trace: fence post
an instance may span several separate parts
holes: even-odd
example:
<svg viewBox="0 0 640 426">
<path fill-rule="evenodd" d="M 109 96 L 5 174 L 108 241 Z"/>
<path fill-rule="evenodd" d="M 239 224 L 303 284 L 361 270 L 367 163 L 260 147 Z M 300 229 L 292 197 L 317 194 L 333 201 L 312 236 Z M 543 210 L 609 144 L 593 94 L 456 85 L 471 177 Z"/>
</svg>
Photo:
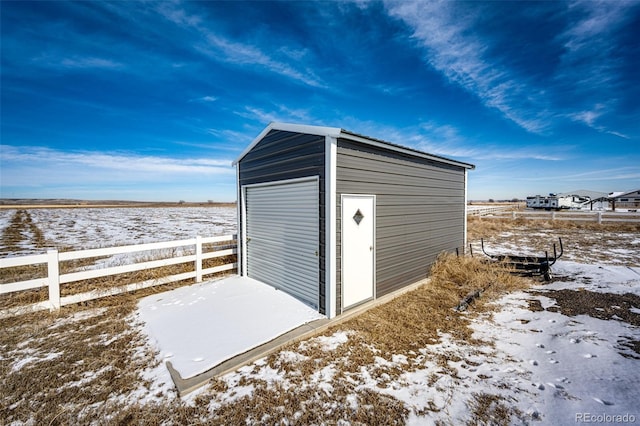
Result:
<svg viewBox="0 0 640 426">
<path fill-rule="evenodd" d="M 555 220 L 556 218 L 556 212 L 554 211 L 553 210 L 551 220 Z"/>
<path fill-rule="evenodd" d="M 602 213 L 600 210 L 597 214 L 597 220 L 598 224 L 602 224 Z"/>
<path fill-rule="evenodd" d="M 47 250 L 48 260 L 47 262 L 48 266 L 48 287 L 50 307 L 50 311 L 59 310 L 61 306 L 60 297 L 60 286 L 58 250 Z"/>
<path fill-rule="evenodd" d="M 515 220 L 516 220 L 516 211 L 513 211 L 512 214 L 512 219 Z"/>
<path fill-rule="evenodd" d="M 202 282 L 202 237 L 200 236 L 196 236 L 196 263 L 195 267 L 196 271 L 196 281 L 197 283 Z"/>
</svg>

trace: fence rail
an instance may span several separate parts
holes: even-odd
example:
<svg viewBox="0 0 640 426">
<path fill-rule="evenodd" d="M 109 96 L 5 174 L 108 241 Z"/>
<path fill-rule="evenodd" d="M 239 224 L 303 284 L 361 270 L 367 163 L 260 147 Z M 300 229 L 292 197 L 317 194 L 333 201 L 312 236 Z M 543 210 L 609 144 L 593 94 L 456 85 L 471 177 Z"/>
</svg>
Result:
<svg viewBox="0 0 640 426">
<path fill-rule="evenodd" d="M 472 216 L 483 216 L 491 214 L 505 212 L 517 208 L 517 206 L 509 205 L 500 205 L 496 206 L 467 206 L 467 215 Z"/>
<path fill-rule="evenodd" d="M 640 223 L 640 214 L 631 212 L 627 212 L 579 211 L 515 211 L 507 212 L 506 211 L 492 213 L 491 216 L 484 216 L 488 218 L 510 218 L 515 220 L 519 218 L 533 220 L 556 220 L 575 221 L 596 222 L 600 224 L 605 223 L 623 222 L 636 223 Z"/>
<path fill-rule="evenodd" d="M 203 260 L 217 258 L 237 254 L 236 234 L 211 237 L 198 237 L 183 240 L 64 252 L 50 250 L 45 254 L 21 256 L 0 259 L 0 269 L 21 267 L 46 264 L 47 272 L 45 277 L 0 284 L 0 295 L 23 291 L 48 287 L 48 300 L 23 306 L 0 309 L 0 318 L 42 310 L 58 310 L 63 306 L 178 281 L 193 279 L 197 282 L 202 282 L 204 276 L 236 269 L 237 262 L 224 264 L 203 269 Z M 194 263 L 194 270 L 114 287 L 61 297 L 61 285 L 74 282 L 187 263 Z M 172 248 L 173 252 L 171 256 L 153 260 L 137 261 L 125 265 L 88 269 L 61 274 L 60 262 L 105 257 L 125 254 L 158 251 Z M 203 252 L 203 245 L 223 243 L 230 242 L 222 246 L 213 246 L 212 251 Z"/>
</svg>

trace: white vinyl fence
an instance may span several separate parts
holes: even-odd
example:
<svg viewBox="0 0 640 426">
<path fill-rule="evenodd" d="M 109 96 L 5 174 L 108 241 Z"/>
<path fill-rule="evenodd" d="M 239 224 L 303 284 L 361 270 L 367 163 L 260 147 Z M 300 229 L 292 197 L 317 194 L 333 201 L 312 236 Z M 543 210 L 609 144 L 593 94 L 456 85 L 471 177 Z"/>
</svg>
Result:
<svg viewBox="0 0 640 426">
<path fill-rule="evenodd" d="M 24 306 L 0 309 L 0 318 L 46 309 L 57 310 L 63 306 L 155 286 L 191 279 L 197 282 L 202 282 L 203 276 L 237 269 L 237 263 L 230 263 L 203 269 L 203 260 L 237 254 L 236 235 L 210 237 L 198 237 L 183 240 L 64 252 L 49 250 L 46 254 L 12 257 L 0 259 L 0 272 L 6 268 L 47 264 L 47 276 L 22 281 L 0 284 L 0 295 L 39 288 L 48 287 L 48 300 Z M 170 275 L 130 284 L 61 297 L 61 285 L 79 281 L 186 263 L 193 262 L 195 266 L 193 271 Z M 171 250 L 170 258 L 165 255 L 161 259 L 136 261 L 120 266 L 110 266 L 60 274 L 60 263 L 82 259 L 99 258 L 135 253 L 142 254 L 167 249 Z M 203 245 L 215 244 L 211 251 L 203 252 Z"/>
<path fill-rule="evenodd" d="M 472 216 L 483 216 L 491 214 L 505 212 L 517 208 L 517 206 L 509 205 L 485 206 L 487 205 L 468 205 L 467 208 L 467 215 Z"/>
<path fill-rule="evenodd" d="M 580 211 L 518 211 L 506 212 L 495 212 L 488 216 L 483 216 L 487 218 L 510 218 L 515 220 L 519 218 L 533 220 L 556 220 L 577 221 L 596 222 L 600 224 L 604 223 L 623 222 L 636 223 L 640 222 L 640 214 L 633 212 Z"/>
</svg>

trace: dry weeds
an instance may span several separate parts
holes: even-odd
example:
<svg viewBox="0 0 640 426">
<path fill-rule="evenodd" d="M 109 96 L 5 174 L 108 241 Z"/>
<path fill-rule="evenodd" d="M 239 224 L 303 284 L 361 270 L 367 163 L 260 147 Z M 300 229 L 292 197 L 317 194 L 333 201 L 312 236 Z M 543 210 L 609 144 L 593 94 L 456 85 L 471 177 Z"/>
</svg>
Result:
<svg viewBox="0 0 640 426">
<path fill-rule="evenodd" d="M 468 224 L 468 242 L 473 245 L 473 255 L 481 257 L 480 239 L 484 238 L 487 252 L 493 253 L 492 248 L 497 243 L 515 255 L 528 255 L 543 256 L 546 250 L 552 256 L 554 243 L 558 246 L 558 237 L 562 238 L 565 251 L 562 259 L 586 263 L 612 263 L 611 254 L 615 253 L 616 263 L 631 266 L 640 264 L 640 251 L 637 246 L 640 235 L 640 224 L 632 223 L 608 223 L 598 224 L 593 222 L 530 220 L 520 218 L 515 220 L 507 219 L 470 217 Z"/>
<path fill-rule="evenodd" d="M 604 320 L 616 320 L 623 321 L 634 326 L 640 326 L 640 314 L 633 311 L 633 309 L 640 306 L 640 296 L 631 293 L 621 294 L 594 292 L 583 289 L 579 291 L 565 289 L 540 292 L 532 292 L 532 294 L 547 297 L 555 300 L 557 306 L 550 306 L 547 310 L 561 313 L 568 316 L 585 315 Z"/>
<path fill-rule="evenodd" d="M 28 210 L 21 209 L 16 211 L 10 221 L 9 225 L 4 229 L 0 238 L 1 245 L 9 250 L 21 251 L 23 241 L 31 241 L 35 247 L 44 247 L 46 242 L 44 235 L 40 229 L 34 223 Z"/>
<path fill-rule="evenodd" d="M 594 222 L 562 220 L 552 220 L 528 219 L 518 218 L 514 220 L 509 218 L 484 218 L 476 216 L 470 216 L 468 219 L 468 240 L 477 240 L 483 237 L 495 236 L 504 232 L 511 232 L 515 230 L 524 229 L 531 231 L 542 230 L 552 230 L 559 233 L 566 233 L 566 231 L 584 231 L 614 233 L 623 232 L 640 233 L 640 224 L 635 223 L 613 222 L 607 222 L 600 224 Z"/>
<path fill-rule="evenodd" d="M 512 424 L 512 416 L 518 416 L 522 414 L 508 404 L 510 403 L 500 396 L 491 394 L 482 393 L 480 394 L 474 394 L 472 399 L 468 402 L 471 413 L 471 419 L 466 423 L 469 425 L 503 425 L 507 426 Z"/>
<path fill-rule="evenodd" d="M 69 309 L 61 318 L 48 314 L 36 314 L 3 320 L 1 348 L 0 374 L 2 378 L 0 397 L 2 411 L 1 418 L 10 423 L 14 421 L 31 421 L 35 424 L 67 424 L 74 423 L 80 412 L 89 406 L 103 404 L 116 395 L 131 393 L 139 389 L 151 390 L 152 383 L 140 376 L 139 371 L 155 362 L 152 352 L 144 344 L 144 338 L 137 328 L 132 327 L 127 319 L 135 303 L 134 298 L 121 298 L 116 306 L 88 309 Z"/>
</svg>

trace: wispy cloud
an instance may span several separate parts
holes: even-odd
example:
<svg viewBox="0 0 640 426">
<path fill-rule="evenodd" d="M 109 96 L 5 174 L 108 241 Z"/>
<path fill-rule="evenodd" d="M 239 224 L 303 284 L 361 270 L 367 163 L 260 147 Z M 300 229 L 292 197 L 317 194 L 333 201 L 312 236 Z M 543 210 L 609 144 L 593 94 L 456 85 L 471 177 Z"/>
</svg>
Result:
<svg viewBox="0 0 640 426">
<path fill-rule="evenodd" d="M 386 5 L 390 15 L 405 22 L 413 31 L 413 36 L 426 50 L 426 60 L 435 69 L 442 73 L 448 80 L 475 95 L 487 106 L 498 110 L 507 118 L 531 133 L 543 133 L 548 126 L 546 109 L 544 99 L 537 97 L 527 81 L 510 70 L 486 59 L 484 54 L 488 51 L 487 40 L 483 40 L 474 34 L 473 27 L 475 18 L 472 14 L 465 16 L 455 12 L 456 2 L 402 2 L 388 1 Z M 528 104 L 526 109 L 520 108 L 524 99 Z"/>
<path fill-rule="evenodd" d="M 256 46 L 246 44 L 233 41 L 216 34 L 207 32 L 206 44 L 199 48 L 200 51 L 214 58 L 218 59 L 222 55 L 226 61 L 234 64 L 243 65 L 249 64 L 261 66 L 272 72 L 292 79 L 303 83 L 312 87 L 327 87 L 309 70 L 300 70 L 287 63 L 272 57 Z"/>
<path fill-rule="evenodd" d="M 125 68 L 125 65 L 117 61 L 100 57 L 76 55 L 70 56 L 51 54 L 45 54 L 33 59 L 33 62 L 53 68 L 73 70 L 76 69 L 112 70 L 120 70 Z"/>
<path fill-rule="evenodd" d="M 606 133 L 619 137 L 625 139 L 631 139 L 631 137 L 625 134 L 615 131 L 607 130 Z"/>
<path fill-rule="evenodd" d="M 620 38 L 626 35 L 640 7 L 640 3 L 631 1 L 577 1 L 549 6 L 554 14 L 563 18 L 556 34 L 540 41 L 546 48 L 543 53 L 548 64 L 537 72 L 511 65 L 515 56 L 503 51 L 503 45 L 497 44 L 505 34 L 498 30 L 486 31 L 487 17 L 491 15 L 491 10 L 477 3 L 441 2 L 397 2 L 391 0 L 385 3 L 389 15 L 404 22 L 413 32 L 413 37 L 425 53 L 425 61 L 452 83 L 477 96 L 485 106 L 496 109 L 505 117 L 527 131 L 535 134 L 548 135 L 558 121 L 566 119 L 582 123 L 597 131 L 626 138 L 627 134 L 616 129 L 613 118 L 619 103 L 627 97 L 623 70 L 626 64 L 620 58 L 634 54 L 630 51 L 620 56 Z M 513 19 L 525 19 L 525 13 Z"/>
<path fill-rule="evenodd" d="M 572 171 L 562 174 L 548 174 L 544 176 L 532 176 L 522 177 L 521 180 L 536 181 L 570 181 L 574 182 L 591 181 L 597 182 L 605 180 L 613 181 L 615 180 L 628 181 L 636 179 L 640 179 L 640 172 L 637 168 L 631 167 L 622 167 L 618 168 L 614 168 L 591 170 L 583 172 L 576 172 Z"/>
<path fill-rule="evenodd" d="M 243 109 L 235 112 L 235 114 L 246 119 L 255 120 L 261 123 L 280 122 L 298 122 L 302 123 L 317 122 L 310 115 L 309 111 L 305 109 L 298 109 L 290 108 L 285 105 L 274 105 L 272 110 L 268 111 L 257 107 L 247 106 Z"/>
<path fill-rule="evenodd" d="M 192 102 L 202 102 L 206 103 L 215 102 L 220 98 L 213 96 L 204 96 L 202 97 L 196 98 L 189 100 Z"/>
<path fill-rule="evenodd" d="M 560 59 L 560 66 L 556 80 L 566 87 L 571 87 L 574 95 L 583 105 L 595 105 L 587 110 L 581 110 L 567 114 L 573 120 L 584 124 L 600 132 L 612 134 L 624 138 L 629 137 L 602 123 L 607 116 L 615 112 L 618 101 L 617 96 L 624 96 L 626 92 L 618 90 L 621 83 L 621 63 L 616 52 L 619 47 L 617 40 L 620 35 L 620 28 L 628 24 L 634 15 L 631 10 L 638 7 L 638 2 L 616 1 L 576 1 L 570 4 L 567 15 L 569 22 L 565 31 L 559 35 L 558 39 L 565 49 Z"/>
<path fill-rule="evenodd" d="M 277 50 L 282 58 L 276 58 L 258 46 L 233 40 L 210 29 L 204 19 L 197 15 L 190 13 L 179 3 L 162 2 L 156 10 L 167 20 L 182 28 L 197 32 L 199 38 L 194 42 L 193 49 L 217 61 L 223 60 L 229 63 L 239 65 L 254 65 L 312 87 L 328 87 L 315 75 L 312 70 L 300 65 L 298 61 L 304 55 L 304 51 L 289 48 Z M 289 63 L 282 59 L 290 59 Z M 275 53 L 271 49 L 269 53 Z"/>
<path fill-rule="evenodd" d="M 26 147 L 2 145 L 3 185 L 21 185 L 26 182 L 48 184 L 73 181 L 77 183 L 88 182 L 96 182 L 127 181 L 131 183 L 155 181 L 170 181 L 175 178 L 203 176 L 232 175 L 233 171 L 230 160 L 202 158 L 170 158 L 135 154 L 82 151 L 64 151 L 41 147 Z"/>
<path fill-rule="evenodd" d="M 610 111 L 613 108 L 607 107 L 603 104 L 596 104 L 592 110 L 576 112 L 568 114 L 571 119 L 577 122 L 580 122 L 600 132 L 610 134 L 625 139 L 630 139 L 630 137 L 620 132 L 609 130 L 604 126 L 597 124 L 598 119 L 603 115 Z"/>
<path fill-rule="evenodd" d="M 526 160 L 559 161 L 566 159 L 566 152 L 570 151 L 573 147 L 557 145 L 542 151 L 536 146 L 527 146 L 506 149 L 499 144 L 486 141 L 480 147 L 476 141 L 470 139 L 454 126 L 430 121 L 423 122 L 413 126 L 398 128 L 373 122 L 360 122 L 354 119 L 349 119 L 354 131 L 367 135 L 372 136 L 391 142 L 433 154 L 448 157 L 465 159 L 474 162 L 484 160 L 503 161 L 514 160 Z"/>
<path fill-rule="evenodd" d="M 63 59 L 60 63 L 63 67 L 70 68 L 87 68 L 110 69 L 119 69 L 124 67 L 124 65 L 118 62 L 111 60 L 102 58 L 92 57 L 74 57 L 72 58 L 67 58 Z"/>
</svg>

